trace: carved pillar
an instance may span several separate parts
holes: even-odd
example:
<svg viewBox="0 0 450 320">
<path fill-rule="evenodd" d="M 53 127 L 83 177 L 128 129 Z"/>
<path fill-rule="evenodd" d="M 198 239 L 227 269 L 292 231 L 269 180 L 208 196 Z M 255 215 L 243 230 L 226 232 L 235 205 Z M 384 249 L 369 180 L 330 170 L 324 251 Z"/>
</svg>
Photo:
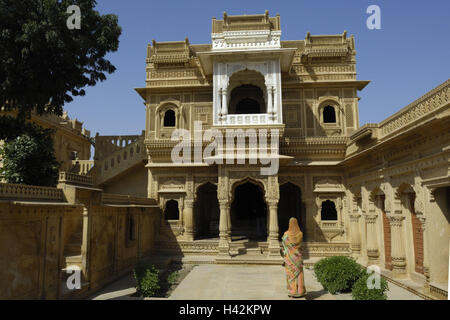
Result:
<svg viewBox="0 0 450 320">
<path fill-rule="evenodd" d="M 354 213 L 350 215 L 351 233 L 351 247 L 352 253 L 356 255 L 360 255 L 361 251 L 361 238 L 359 224 L 359 219 L 361 216 L 358 212 L 354 212 Z"/>
<path fill-rule="evenodd" d="M 394 214 L 388 216 L 391 226 L 391 238 L 392 236 L 391 244 L 392 248 L 391 249 L 392 261 L 393 275 L 400 276 L 406 274 L 406 259 L 403 238 L 402 222 L 406 217 Z"/>
<path fill-rule="evenodd" d="M 280 257 L 280 244 L 278 238 L 279 233 L 278 220 L 278 201 L 268 201 L 269 213 L 269 231 L 268 242 L 269 256 L 273 256 Z"/>
<path fill-rule="evenodd" d="M 228 207 L 227 214 L 227 237 L 230 242 L 231 240 L 231 233 L 232 229 L 231 218 L 231 213 L 229 208 Z"/>
<path fill-rule="evenodd" d="M 421 222 L 422 226 L 423 242 L 423 273 L 426 279 L 425 288 L 429 288 L 430 277 L 429 266 L 428 245 L 428 237 L 425 236 L 426 232 L 426 219 L 423 215 L 418 217 Z"/>
<path fill-rule="evenodd" d="M 230 206 L 229 201 L 221 200 L 219 200 L 220 211 L 219 232 L 219 247 L 218 245 L 219 256 L 224 257 L 230 257 L 229 250 L 228 227 L 228 218 L 230 210 Z"/>
<path fill-rule="evenodd" d="M 228 89 L 224 88 L 222 90 L 222 116 L 225 117 L 227 116 L 228 112 L 227 95 L 227 90 Z"/>
<path fill-rule="evenodd" d="M 267 112 L 270 116 L 273 112 L 273 86 L 272 88 L 271 86 L 267 88 L 268 100 L 267 108 Z"/>
<path fill-rule="evenodd" d="M 82 236 L 81 254 L 82 256 L 82 267 L 85 279 L 89 279 L 90 275 L 90 261 L 89 257 L 90 253 L 90 245 L 91 231 L 92 219 L 90 219 L 89 209 L 87 207 L 83 207 Z"/>
<path fill-rule="evenodd" d="M 219 88 L 218 93 L 218 111 L 217 109 L 218 116 L 218 120 L 220 121 L 222 117 L 222 88 Z"/>
<path fill-rule="evenodd" d="M 183 216 L 184 224 L 184 236 L 185 240 L 193 241 L 194 239 L 194 219 L 193 214 L 194 200 L 192 199 L 185 199 L 184 202 Z"/>
<path fill-rule="evenodd" d="M 377 235 L 376 225 L 377 215 L 373 214 L 367 214 L 365 215 L 367 230 L 367 249 L 368 263 L 371 264 L 375 264 L 378 262 L 379 254 L 377 239 L 376 235 Z"/>
</svg>

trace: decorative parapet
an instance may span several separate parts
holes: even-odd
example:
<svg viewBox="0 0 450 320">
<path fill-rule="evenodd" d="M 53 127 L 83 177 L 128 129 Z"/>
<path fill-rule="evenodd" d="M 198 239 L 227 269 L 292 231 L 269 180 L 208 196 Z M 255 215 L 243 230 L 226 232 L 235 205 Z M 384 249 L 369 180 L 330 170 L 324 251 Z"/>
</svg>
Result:
<svg viewBox="0 0 450 320">
<path fill-rule="evenodd" d="M 59 174 L 58 184 L 66 184 L 78 186 L 93 186 L 94 184 L 94 180 L 92 176 L 83 175 L 75 173 L 66 172 L 64 171 L 60 171 Z"/>
<path fill-rule="evenodd" d="M 101 202 L 103 204 L 101 205 L 119 206 L 151 206 L 158 207 L 156 200 L 147 198 L 143 198 L 127 195 L 113 194 L 107 193 L 103 193 Z"/>
<path fill-rule="evenodd" d="M 212 23 L 212 51 L 218 51 L 240 50 L 277 49 L 281 48 L 281 33 L 279 20 L 279 16 L 271 18 L 267 9 L 264 14 L 254 15 L 248 15 L 228 16 L 225 12 L 222 20 L 216 20 L 214 17 Z"/>
<path fill-rule="evenodd" d="M 128 169 L 138 164 L 147 159 L 144 141 L 144 134 L 138 137 L 138 139 L 122 148 L 119 148 L 108 156 L 101 159 L 96 160 L 98 164 L 96 164 L 96 183 L 101 184 Z"/>
<path fill-rule="evenodd" d="M 399 111 L 379 124 L 380 136 L 383 138 L 392 134 L 399 130 L 404 129 L 404 127 L 422 118 L 431 114 L 436 110 L 445 105 L 448 105 L 450 101 L 450 94 L 449 90 L 450 86 L 450 80 L 448 80 L 443 83 L 423 96 Z"/>
<path fill-rule="evenodd" d="M 4 183 L 0 183 L 0 199 L 5 200 L 25 200 L 42 201 L 61 202 L 65 202 L 64 194 L 61 189 L 50 187 L 35 186 L 15 184 Z"/>
<path fill-rule="evenodd" d="M 71 173 L 75 173 L 81 175 L 86 175 L 90 174 L 92 169 L 94 165 L 94 160 L 72 160 L 72 166 Z"/>
</svg>

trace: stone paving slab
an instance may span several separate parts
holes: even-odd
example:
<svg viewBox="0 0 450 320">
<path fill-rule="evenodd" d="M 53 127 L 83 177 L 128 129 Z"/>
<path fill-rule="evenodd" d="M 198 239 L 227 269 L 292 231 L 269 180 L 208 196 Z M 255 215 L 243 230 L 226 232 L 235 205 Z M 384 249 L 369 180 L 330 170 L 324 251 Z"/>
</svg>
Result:
<svg viewBox="0 0 450 320">
<path fill-rule="evenodd" d="M 168 299 L 181 300 L 288 300 L 294 300 L 287 295 L 285 271 L 283 266 L 233 265 L 204 264 L 195 266 L 192 270 L 176 288 Z M 130 296 L 135 293 L 133 277 L 129 275 L 113 283 L 94 295 L 92 299 L 104 300 L 113 299 L 143 299 Z M 307 292 L 306 297 L 295 300 L 351 300 L 351 293 L 332 295 L 323 289 L 316 279 L 312 270 L 305 268 L 305 281 Z M 422 300 L 422 298 L 394 284 L 389 282 L 388 300 Z M 146 300 L 163 299 L 165 298 L 146 298 Z"/>
</svg>

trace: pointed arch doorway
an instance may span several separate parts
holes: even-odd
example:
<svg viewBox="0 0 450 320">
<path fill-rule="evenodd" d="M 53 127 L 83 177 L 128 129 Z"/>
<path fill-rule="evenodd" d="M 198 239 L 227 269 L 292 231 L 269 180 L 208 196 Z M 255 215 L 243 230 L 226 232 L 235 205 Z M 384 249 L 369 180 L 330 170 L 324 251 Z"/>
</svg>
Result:
<svg viewBox="0 0 450 320">
<path fill-rule="evenodd" d="M 263 187 L 252 181 L 248 181 L 236 186 L 233 191 L 233 200 L 231 206 L 231 216 L 232 234 L 233 240 L 247 239 L 249 240 L 256 241 L 260 240 L 265 241 L 267 238 L 267 206 L 264 197 Z"/>
</svg>

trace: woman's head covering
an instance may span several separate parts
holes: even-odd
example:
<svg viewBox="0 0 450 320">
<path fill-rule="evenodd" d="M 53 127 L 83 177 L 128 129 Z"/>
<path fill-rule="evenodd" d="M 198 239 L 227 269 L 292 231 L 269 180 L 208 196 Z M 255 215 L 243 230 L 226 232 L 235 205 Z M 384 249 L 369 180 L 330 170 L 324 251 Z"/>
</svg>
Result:
<svg viewBox="0 0 450 320">
<path fill-rule="evenodd" d="M 300 243 L 302 240 L 303 233 L 301 232 L 297 219 L 292 217 L 289 221 L 289 227 L 287 231 L 288 235 L 292 242 L 296 243 Z"/>
</svg>

